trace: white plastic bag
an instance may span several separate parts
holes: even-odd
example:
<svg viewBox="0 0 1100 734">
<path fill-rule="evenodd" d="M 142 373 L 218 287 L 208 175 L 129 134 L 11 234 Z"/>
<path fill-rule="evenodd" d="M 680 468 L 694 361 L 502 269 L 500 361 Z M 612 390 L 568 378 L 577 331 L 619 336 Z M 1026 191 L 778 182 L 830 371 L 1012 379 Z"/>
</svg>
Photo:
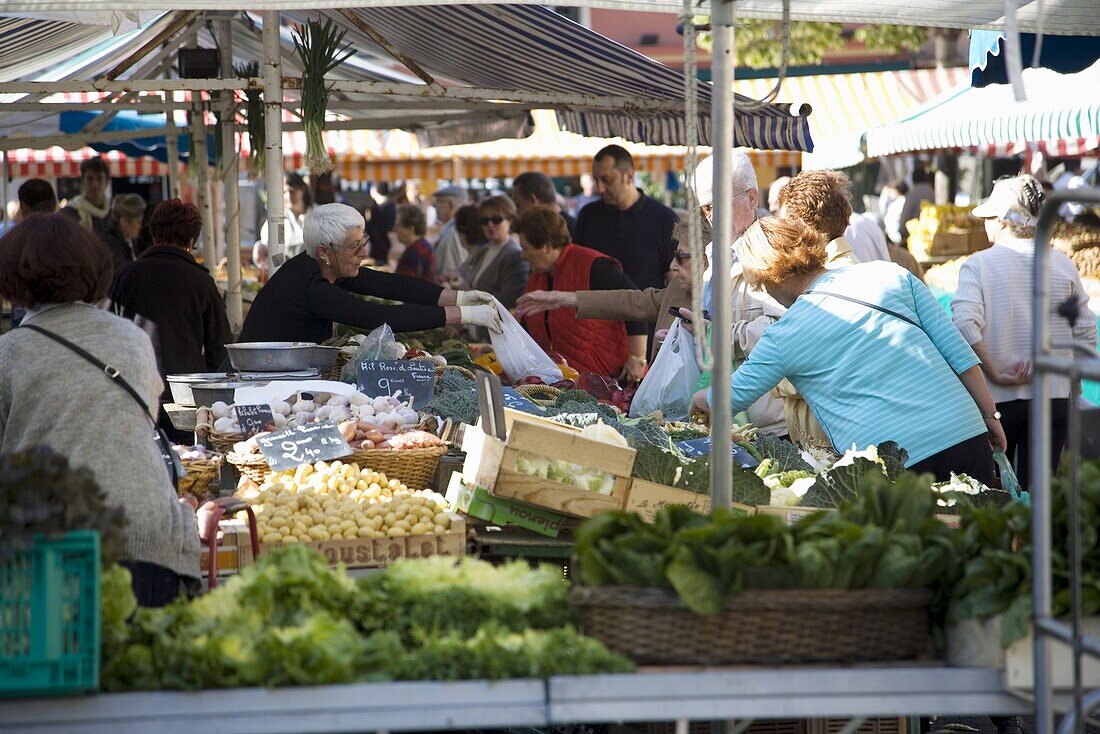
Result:
<svg viewBox="0 0 1100 734">
<path fill-rule="evenodd" d="M 653 363 L 634 396 L 629 413 L 630 417 L 643 417 L 660 410 L 668 421 L 680 421 L 688 418 L 695 385 L 700 378 L 701 372 L 695 360 L 695 349 L 693 336 L 682 327 L 681 320 L 676 318 Z"/>
<path fill-rule="evenodd" d="M 552 360 L 523 328 L 515 318 L 498 301 L 497 306 L 501 318 L 502 334 L 490 333 L 490 340 L 498 361 L 505 373 L 515 381 L 519 381 L 527 377 L 536 376 L 548 385 L 562 380 L 562 373 Z"/>
</svg>

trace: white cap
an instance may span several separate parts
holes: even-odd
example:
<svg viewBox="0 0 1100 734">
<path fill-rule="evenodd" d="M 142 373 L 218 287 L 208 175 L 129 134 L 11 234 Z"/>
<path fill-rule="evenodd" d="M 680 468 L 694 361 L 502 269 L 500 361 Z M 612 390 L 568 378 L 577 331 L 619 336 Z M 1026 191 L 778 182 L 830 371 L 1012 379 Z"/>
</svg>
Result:
<svg viewBox="0 0 1100 734">
<path fill-rule="evenodd" d="M 1025 174 L 1019 176 L 999 181 L 995 184 L 989 198 L 973 210 L 972 216 L 983 219 L 995 218 L 1026 227 L 1035 226 L 1044 195 L 1041 184 L 1032 176 Z"/>
<path fill-rule="evenodd" d="M 745 190 L 758 188 L 756 175 L 751 161 L 747 155 L 741 151 L 733 150 L 731 154 L 731 178 L 733 183 L 734 193 Z M 701 161 L 696 168 L 694 179 L 694 188 L 697 201 L 700 206 L 713 204 L 714 155 Z"/>
</svg>

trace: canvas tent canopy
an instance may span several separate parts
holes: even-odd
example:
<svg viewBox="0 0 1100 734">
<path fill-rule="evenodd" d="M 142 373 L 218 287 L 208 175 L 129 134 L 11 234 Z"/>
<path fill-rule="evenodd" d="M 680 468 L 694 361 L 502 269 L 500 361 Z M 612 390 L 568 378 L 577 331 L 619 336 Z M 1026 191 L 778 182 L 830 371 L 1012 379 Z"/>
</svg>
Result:
<svg viewBox="0 0 1100 734">
<path fill-rule="evenodd" d="M 991 85 L 981 88 L 973 88 L 965 84 L 940 96 L 904 119 L 868 130 L 865 135 L 866 152 L 869 157 L 938 149 L 963 149 L 981 152 L 1009 154 L 1022 152 L 1031 144 L 1052 155 L 1074 155 L 1100 146 L 1100 61 L 1084 71 L 1065 75 L 1043 68 L 1025 69 L 1022 75 L 1028 98 L 1023 102 L 1016 102 L 1010 85 Z"/>
<path fill-rule="evenodd" d="M 791 19 L 800 21 L 865 22 L 964 29 L 977 28 L 1003 28 L 1005 9 L 1004 0 L 931 0 L 921 3 L 884 3 L 879 0 L 789 0 Z M 1095 0 L 1014 0 L 1020 31 L 1062 35 L 1100 35 L 1100 14 L 1096 13 Z M 555 6 L 579 6 L 648 12 L 681 13 L 683 5 L 682 0 L 559 0 Z M 80 0 L 82 14 L 100 13 L 107 23 L 112 13 L 163 10 L 164 0 Z M 783 2 L 779 0 L 737 0 L 736 16 L 746 18 L 781 19 L 783 14 Z M 250 0 L 248 9 L 289 11 L 320 10 L 333 7 L 333 0 Z M 5 11 L 73 13 L 71 0 L 6 0 Z M 341 0 L 339 7 L 439 6 L 449 4 L 442 0 Z M 178 9 L 240 10 L 239 0 L 173 0 L 172 7 Z M 537 0 L 514 0 L 514 4 L 537 4 Z M 706 13 L 705 2 L 700 11 Z"/>
</svg>

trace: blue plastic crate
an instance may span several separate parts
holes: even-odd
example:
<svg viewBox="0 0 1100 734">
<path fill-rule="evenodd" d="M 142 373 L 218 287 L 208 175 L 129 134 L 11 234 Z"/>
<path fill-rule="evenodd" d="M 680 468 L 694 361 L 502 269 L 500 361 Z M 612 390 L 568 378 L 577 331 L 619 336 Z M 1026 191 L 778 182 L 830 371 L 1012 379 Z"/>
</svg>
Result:
<svg viewBox="0 0 1100 734">
<path fill-rule="evenodd" d="M 98 689 L 100 657 L 100 587 L 99 534 L 95 531 L 74 531 L 58 537 L 40 538 L 31 550 L 17 554 L 9 564 L 0 567 L 0 698 L 78 693 Z"/>
</svg>

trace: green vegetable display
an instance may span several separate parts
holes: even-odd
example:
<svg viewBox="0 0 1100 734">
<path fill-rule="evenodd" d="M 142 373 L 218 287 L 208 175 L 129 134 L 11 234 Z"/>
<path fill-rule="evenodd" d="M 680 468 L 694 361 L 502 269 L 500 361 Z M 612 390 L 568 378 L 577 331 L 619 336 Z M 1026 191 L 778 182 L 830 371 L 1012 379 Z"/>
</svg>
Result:
<svg viewBox="0 0 1100 734">
<path fill-rule="evenodd" d="M 470 559 L 459 564 L 440 558 L 403 562 L 356 583 L 340 570 L 329 568 L 320 555 L 297 544 L 276 549 L 236 577 L 193 602 L 178 601 L 162 609 L 139 609 L 131 620 L 124 641 L 114 637 L 104 648 L 103 685 L 106 690 L 146 690 L 330 684 L 360 681 L 521 677 L 630 671 L 632 663 L 607 651 L 599 642 L 579 636 L 569 625 L 566 584 L 557 568 L 532 569 L 520 562 L 497 567 Z"/>
<path fill-rule="evenodd" d="M 476 424 L 480 414 L 476 389 L 474 381 L 454 372 L 445 372 L 436 384 L 436 393 L 432 401 L 425 406 L 426 411 L 441 418 L 462 422 L 471 425 Z"/>
<path fill-rule="evenodd" d="M 944 579 L 938 602 L 939 610 L 948 622 L 1003 614 L 1002 643 L 1006 646 L 1026 636 L 1031 615 L 1031 529 L 1028 508 L 1016 503 L 974 505 L 960 495 L 960 530 L 954 563 Z M 1081 462 L 1079 470 L 1080 495 L 1077 518 L 1070 518 L 1068 497 L 1070 489 L 1065 471 L 1053 482 L 1051 495 L 1053 540 L 1052 549 L 1053 588 L 1052 609 L 1055 618 L 1070 612 L 1069 572 L 1070 566 L 1069 523 L 1078 521 L 1081 534 L 1081 598 L 1084 615 L 1100 614 L 1100 461 Z"/>
<path fill-rule="evenodd" d="M 105 497 L 91 472 L 84 468 L 73 468 L 65 457 L 42 446 L 21 452 L 0 455 L 0 565 L 7 563 L 15 552 L 27 550 L 33 546 L 37 535 L 83 529 L 100 531 L 101 561 L 105 567 L 126 556 L 124 532 L 126 520 L 123 510 L 107 508 Z"/>
<path fill-rule="evenodd" d="M 672 588 L 692 611 L 707 615 L 719 612 L 733 595 L 743 590 L 781 588 L 918 588 L 930 586 L 947 568 L 953 557 L 952 531 L 935 519 L 936 500 L 925 478 L 906 473 L 892 483 L 880 472 L 868 475 L 861 484 L 859 498 L 843 504 L 837 512 L 814 514 L 790 528 L 771 515 L 743 517 L 720 508 L 708 518 L 680 506 L 661 510 L 651 524 L 627 513 L 603 513 L 583 523 L 575 534 L 580 583 L 593 586 L 616 585 Z"/>
</svg>

